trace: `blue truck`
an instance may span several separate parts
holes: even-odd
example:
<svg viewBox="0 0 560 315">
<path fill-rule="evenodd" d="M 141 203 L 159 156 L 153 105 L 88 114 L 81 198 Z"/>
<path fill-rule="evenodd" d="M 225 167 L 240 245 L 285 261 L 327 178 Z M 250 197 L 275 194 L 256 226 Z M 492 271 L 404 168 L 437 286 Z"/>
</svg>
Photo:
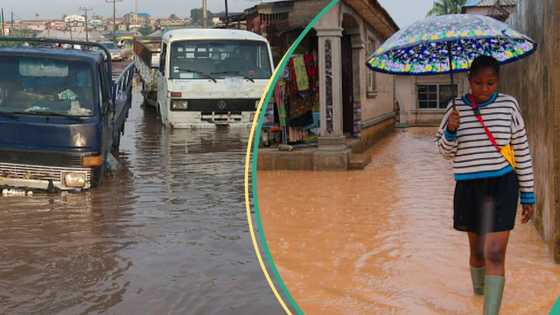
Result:
<svg viewBox="0 0 560 315">
<path fill-rule="evenodd" d="M 1 37 L 0 42 L 0 188 L 19 188 L 31 190 L 45 190 L 50 192 L 91 189 L 101 183 L 107 168 L 107 161 L 110 155 L 118 155 L 120 140 L 131 105 L 132 91 L 133 65 L 128 66 L 115 81 L 113 77 L 110 52 L 102 45 L 95 43 L 48 39 Z"/>
</svg>

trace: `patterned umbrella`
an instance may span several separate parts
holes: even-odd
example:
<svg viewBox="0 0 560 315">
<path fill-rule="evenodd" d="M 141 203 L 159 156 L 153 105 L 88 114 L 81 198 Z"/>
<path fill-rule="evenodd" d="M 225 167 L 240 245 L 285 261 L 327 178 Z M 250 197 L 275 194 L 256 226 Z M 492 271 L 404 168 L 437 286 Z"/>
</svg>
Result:
<svg viewBox="0 0 560 315">
<path fill-rule="evenodd" d="M 506 24 L 492 18 L 480 15 L 464 14 L 456 14 L 431 17 L 416 23 L 396 33 L 383 44 L 370 58 L 367 64 L 372 70 L 391 74 L 412 75 L 424 75 L 439 74 L 468 71 L 473 60 L 480 55 L 491 55 L 503 64 L 515 61 L 531 54 L 536 50 L 537 44 L 528 37 L 512 29 Z"/>
</svg>

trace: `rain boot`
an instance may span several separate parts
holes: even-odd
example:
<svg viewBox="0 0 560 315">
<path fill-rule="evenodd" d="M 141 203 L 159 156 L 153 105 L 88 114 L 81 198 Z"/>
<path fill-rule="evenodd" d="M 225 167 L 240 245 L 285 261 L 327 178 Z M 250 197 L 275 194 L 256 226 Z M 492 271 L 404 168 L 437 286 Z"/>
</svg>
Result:
<svg viewBox="0 0 560 315">
<path fill-rule="evenodd" d="M 484 295 L 484 289 L 485 271 L 485 267 L 475 268 L 477 267 L 471 267 L 470 269 L 471 273 L 471 277 L 473 286 L 473 290 L 476 295 Z"/>
<path fill-rule="evenodd" d="M 484 304 L 484 315 L 497 315 L 499 314 L 505 281 L 505 278 L 502 276 L 497 276 L 485 275 L 484 297 L 485 295 Z"/>
</svg>

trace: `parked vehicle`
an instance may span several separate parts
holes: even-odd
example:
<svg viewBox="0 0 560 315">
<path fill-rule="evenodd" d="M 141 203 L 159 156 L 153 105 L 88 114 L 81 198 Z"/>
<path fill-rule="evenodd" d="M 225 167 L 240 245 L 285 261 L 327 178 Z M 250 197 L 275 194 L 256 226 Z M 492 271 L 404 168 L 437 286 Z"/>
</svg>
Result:
<svg viewBox="0 0 560 315">
<path fill-rule="evenodd" d="M 112 61 L 121 61 L 124 59 L 123 56 L 121 48 L 119 48 L 115 43 L 108 41 L 110 42 L 100 42 L 101 46 L 102 45 L 110 52 Z"/>
<path fill-rule="evenodd" d="M 107 159 L 110 154 L 118 154 L 120 140 L 131 103 L 132 78 L 134 74 L 133 64 L 126 68 L 115 83 L 112 79 L 111 53 L 102 45 L 89 42 L 79 42 L 60 40 L 0 37 L 0 42 L 10 43 L 10 47 L 0 46 L 0 187 L 15 187 L 53 191 L 60 190 L 85 190 L 96 186 L 102 179 L 105 172 Z M 51 44 L 60 45 L 66 44 L 97 48 L 103 51 L 60 49 Z M 16 43 L 28 43 L 26 48 Z"/>
<path fill-rule="evenodd" d="M 144 98 L 144 103 L 157 109 L 158 70 L 160 63 L 160 56 L 161 38 L 152 38 L 150 39 L 135 39 L 134 44 L 134 63 L 142 85 L 142 94 Z"/>
<path fill-rule="evenodd" d="M 153 47 L 140 41 L 135 41 L 135 63 L 143 83 L 143 91 L 148 103 L 156 106 L 163 124 L 174 128 L 213 127 L 217 125 L 250 125 L 253 119 L 256 106 L 273 72 L 273 63 L 269 44 L 265 38 L 249 31 L 223 29 L 179 29 L 165 32 L 162 37 L 158 69 L 153 66 L 153 56 L 157 53 Z"/>
</svg>

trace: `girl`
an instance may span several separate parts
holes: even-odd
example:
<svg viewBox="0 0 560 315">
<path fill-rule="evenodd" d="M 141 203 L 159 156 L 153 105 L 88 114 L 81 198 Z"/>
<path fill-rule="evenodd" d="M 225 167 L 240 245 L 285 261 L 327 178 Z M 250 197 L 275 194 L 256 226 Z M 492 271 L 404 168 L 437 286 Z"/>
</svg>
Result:
<svg viewBox="0 0 560 315">
<path fill-rule="evenodd" d="M 494 315 L 499 313 L 505 280 L 504 269 L 506 250 L 510 231 L 514 228 L 519 196 L 522 204 L 522 222 L 527 223 L 533 215 L 535 202 L 533 168 L 526 131 L 517 100 L 511 96 L 497 92 L 500 68 L 497 60 L 488 56 L 478 56 L 472 64 L 469 76 L 471 93 L 455 100 L 456 107 L 449 106 L 436 136 L 438 148 L 444 157 L 453 161 L 456 184 L 454 199 L 454 226 L 456 230 L 467 232 L 470 246 L 470 267 L 474 294 L 484 295 L 484 315 Z"/>
</svg>

